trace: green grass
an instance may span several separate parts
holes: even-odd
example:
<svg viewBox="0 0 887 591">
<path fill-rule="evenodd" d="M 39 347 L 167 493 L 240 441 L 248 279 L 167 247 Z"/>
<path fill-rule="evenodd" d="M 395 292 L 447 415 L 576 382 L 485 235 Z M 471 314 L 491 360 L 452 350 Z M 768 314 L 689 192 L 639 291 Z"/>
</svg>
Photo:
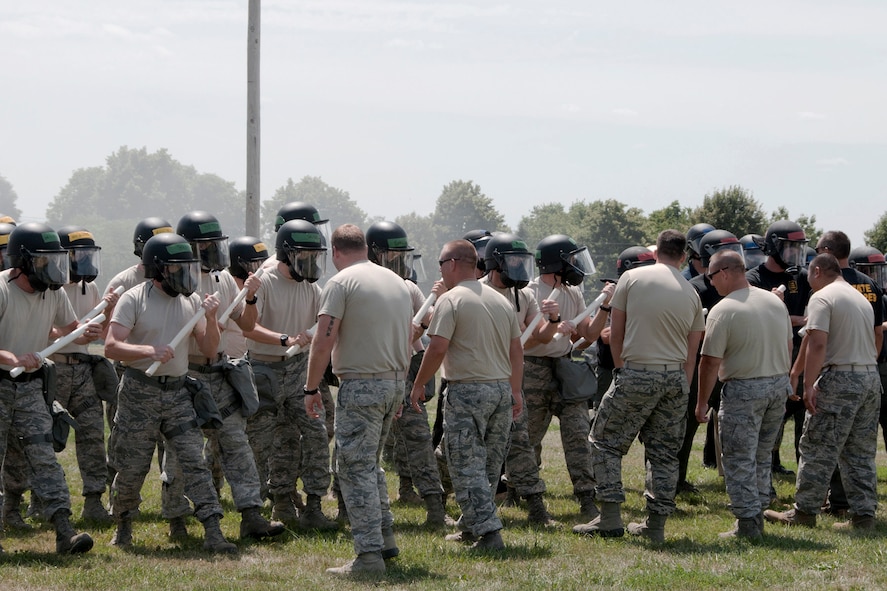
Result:
<svg viewBox="0 0 887 591">
<path fill-rule="evenodd" d="M 7 553 L 0 558 L 0 589 L 178 590 L 361 589 L 372 587 L 387 589 L 765 589 L 887 589 L 887 558 L 884 543 L 887 521 L 883 508 L 877 513 L 881 524 L 872 536 L 832 531 L 833 518 L 823 516 L 817 529 L 793 529 L 767 524 L 765 540 L 758 544 L 718 539 L 717 534 L 730 528 L 733 521 L 722 482 L 715 471 L 701 468 L 702 429 L 698 435 L 690 466 L 690 479 L 700 487 L 700 495 L 678 496 L 678 510 L 666 525 L 666 542 L 661 548 L 628 537 L 612 540 L 582 538 L 571 533 L 570 527 L 580 520 L 565 468 L 555 421 L 545 441 L 543 476 L 548 484 L 547 505 L 563 528 L 542 531 L 527 526 L 525 509 L 500 507 L 507 550 L 500 554 L 478 553 L 444 540 L 442 534 L 423 531 L 424 509 L 393 504 L 400 557 L 389 563 L 387 578 L 374 583 L 333 579 L 323 571 L 351 559 L 353 550 L 348 531 L 312 535 L 288 531 L 279 542 L 238 542 L 240 553 L 234 557 L 217 557 L 202 551 L 202 526 L 192 519 L 188 526 L 194 537 L 180 545 L 166 539 L 167 524 L 159 518 L 159 481 L 154 468 L 143 491 L 142 514 L 134 525 L 135 549 L 127 553 L 109 545 L 114 528 L 85 528 L 97 541 L 91 553 L 73 558 L 54 555 L 54 535 L 46 524 L 29 534 L 7 534 L 2 541 Z M 626 521 L 643 517 L 643 448 L 636 442 L 623 465 L 628 499 L 622 510 Z M 75 494 L 81 489 L 72 444 L 60 455 L 74 498 L 74 513 L 79 516 L 82 500 Z M 230 540 L 236 539 L 239 521 L 226 487 L 222 501 L 227 513 L 222 526 Z M 780 504 L 791 503 L 794 487 L 793 479 L 776 481 Z M 879 488 L 883 491 L 887 472 L 879 469 Z M 335 502 L 324 501 L 326 513 L 335 514 Z M 397 482 L 392 473 L 388 481 L 393 499 Z M 458 508 L 450 498 L 449 513 L 458 517 Z M 785 444 L 782 458 L 793 458 L 793 451 Z M 879 445 L 879 465 L 884 466 L 885 452 Z"/>
</svg>

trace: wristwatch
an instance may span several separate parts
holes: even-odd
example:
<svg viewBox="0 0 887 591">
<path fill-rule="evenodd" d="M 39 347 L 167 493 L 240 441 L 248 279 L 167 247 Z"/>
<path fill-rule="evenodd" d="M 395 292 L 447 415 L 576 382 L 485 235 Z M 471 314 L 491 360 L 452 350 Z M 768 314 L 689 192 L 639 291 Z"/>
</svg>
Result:
<svg viewBox="0 0 887 591">
<path fill-rule="evenodd" d="M 307 386 L 307 384 L 306 384 L 304 385 L 303 386 L 303 393 L 306 395 L 314 395 L 318 393 L 319 391 L 319 386 L 314 388 L 314 389 L 309 390 Z"/>
<path fill-rule="evenodd" d="M 281 334 L 280 337 L 280 342 L 281 346 L 286 347 L 289 337 L 289 335 L 285 334 Z"/>
<path fill-rule="evenodd" d="M 561 315 L 559 314 L 556 319 L 554 319 L 548 318 L 548 322 L 553 324 L 558 323 L 561 321 Z"/>
</svg>

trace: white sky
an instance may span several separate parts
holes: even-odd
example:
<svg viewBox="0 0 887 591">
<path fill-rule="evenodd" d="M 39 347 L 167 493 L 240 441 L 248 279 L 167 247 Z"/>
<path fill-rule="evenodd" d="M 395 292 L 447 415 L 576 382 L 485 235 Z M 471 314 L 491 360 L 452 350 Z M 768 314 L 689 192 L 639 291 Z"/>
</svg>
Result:
<svg viewBox="0 0 887 591">
<path fill-rule="evenodd" d="M 430 213 L 443 185 L 454 179 L 475 180 L 513 226 L 538 203 L 614 198 L 649 212 L 677 199 L 686 207 L 700 204 L 705 193 L 734 183 L 750 189 L 768 213 L 782 204 L 793 215 L 816 214 L 819 227 L 846 230 L 855 244 L 887 208 L 887 116 L 887 2 L 800 0 L 731 3 L 696 0 L 604 2 L 588 0 L 508 1 L 264 0 L 262 24 L 262 197 L 267 198 L 290 177 L 317 176 L 349 193 L 367 213 L 391 219 L 406 212 Z M 13 184 L 26 217 L 43 218 L 47 205 L 78 167 L 99 166 L 119 146 L 165 148 L 180 162 L 245 185 L 247 0 L 31 0 L 0 3 L 0 173 Z"/>
</svg>

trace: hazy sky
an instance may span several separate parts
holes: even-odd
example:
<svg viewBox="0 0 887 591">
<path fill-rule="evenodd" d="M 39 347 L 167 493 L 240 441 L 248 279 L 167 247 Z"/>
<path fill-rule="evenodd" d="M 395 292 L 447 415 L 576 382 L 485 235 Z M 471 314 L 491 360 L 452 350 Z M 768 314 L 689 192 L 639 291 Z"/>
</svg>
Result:
<svg viewBox="0 0 887 591">
<path fill-rule="evenodd" d="M 815 214 L 821 228 L 846 230 L 855 245 L 887 207 L 887 3 L 882 0 L 713 2 L 709 1 L 537 1 L 265 0 L 262 4 L 262 197 L 267 198 L 290 177 L 317 176 L 345 191 L 369 214 L 390 218 L 407 212 L 430 213 L 443 185 L 454 179 L 475 180 L 513 226 L 538 203 L 614 198 L 649 212 L 676 200 L 695 207 L 707 192 L 736 183 L 750 190 L 768 212 L 785 205 L 792 215 Z M 101 165 L 119 146 L 165 148 L 181 162 L 245 185 L 247 0 L 31 0 L 0 3 L 0 173 L 13 184 L 26 217 L 43 218 L 47 205 L 77 168 Z"/>
</svg>

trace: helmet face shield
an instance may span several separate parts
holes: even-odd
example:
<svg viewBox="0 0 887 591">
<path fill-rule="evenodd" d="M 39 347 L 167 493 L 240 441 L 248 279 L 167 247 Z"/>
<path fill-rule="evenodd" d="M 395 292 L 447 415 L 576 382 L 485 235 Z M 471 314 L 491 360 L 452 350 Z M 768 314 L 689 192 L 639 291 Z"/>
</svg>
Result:
<svg viewBox="0 0 887 591">
<path fill-rule="evenodd" d="M 58 289 L 69 282 L 69 257 L 67 251 L 60 251 L 58 252 L 38 252 L 30 255 L 30 259 L 33 270 L 33 276 L 39 283 L 44 284 L 53 290 Z"/>
<path fill-rule="evenodd" d="M 526 252 L 521 253 L 503 253 L 498 255 L 500 271 L 503 283 L 509 287 L 514 286 L 520 288 L 524 287 L 535 277 L 535 262 L 533 254 Z"/>
<path fill-rule="evenodd" d="M 331 233 L 330 224 L 328 220 L 321 222 L 315 222 L 314 224 L 317 229 L 323 238 L 323 245 L 329 245 L 331 240 Z"/>
<path fill-rule="evenodd" d="M 707 267 L 710 262 L 711 258 L 716 252 L 729 251 L 736 252 L 743 260 L 745 266 L 745 252 L 742 246 L 739 242 L 728 242 L 730 243 L 725 243 L 713 245 L 706 245 L 706 256 L 704 256 L 702 260 Z"/>
<path fill-rule="evenodd" d="M 101 264 L 101 251 L 100 247 L 83 247 L 69 250 L 70 260 L 70 272 L 72 280 L 78 280 L 93 281 L 100 274 Z"/>
<path fill-rule="evenodd" d="M 744 256 L 746 264 L 746 268 L 749 269 L 755 268 L 766 261 L 767 256 L 759 249 L 748 249 L 744 251 Z"/>
<path fill-rule="evenodd" d="M 194 293 L 197 289 L 199 284 L 200 263 L 197 261 L 182 261 L 184 262 L 167 263 L 162 265 L 163 282 L 166 283 L 171 290 L 187 297 Z"/>
<path fill-rule="evenodd" d="M 219 271 L 226 268 L 230 265 L 230 258 L 228 244 L 228 237 L 209 240 L 201 240 L 192 242 L 192 250 L 196 258 L 199 258 L 201 266 L 204 271 Z"/>
<path fill-rule="evenodd" d="M 798 241 L 779 239 L 777 243 L 777 256 L 782 262 L 786 269 L 799 269 L 805 266 L 806 260 L 806 248 L 807 241 Z"/>
<path fill-rule="evenodd" d="M 425 282 L 427 279 L 427 274 L 425 270 L 421 254 L 413 254 L 412 266 L 412 270 L 415 275 L 415 282 Z"/>
<path fill-rule="evenodd" d="M 308 249 L 296 248 L 287 250 L 287 257 L 291 270 L 295 272 L 296 278 L 300 277 L 305 280 L 311 283 L 315 282 L 323 276 L 326 268 L 326 249 Z"/>
<path fill-rule="evenodd" d="M 857 263 L 855 268 L 869 277 L 883 290 L 887 290 L 887 264 L 876 264 L 870 265 Z"/>
<path fill-rule="evenodd" d="M 568 254 L 562 255 L 567 264 L 572 266 L 585 275 L 595 274 L 596 268 L 586 246 L 579 249 Z"/>
<path fill-rule="evenodd" d="M 382 250 L 378 252 L 378 259 L 381 265 L 391 270 L 404 279 L 410 279 L 412 276 L 414 261 L 413 249 L 408 250 Z"/>
</svg>

